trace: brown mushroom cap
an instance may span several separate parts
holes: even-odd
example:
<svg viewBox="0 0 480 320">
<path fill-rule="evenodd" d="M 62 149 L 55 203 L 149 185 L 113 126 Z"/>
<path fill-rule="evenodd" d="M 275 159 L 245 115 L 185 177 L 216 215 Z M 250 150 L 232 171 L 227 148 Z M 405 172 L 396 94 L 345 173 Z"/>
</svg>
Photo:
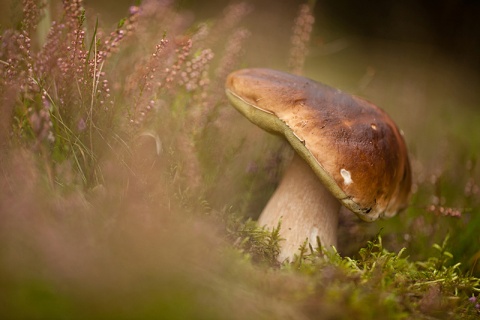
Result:
<svg viewBox="0 0 480 320">
<path fill-rule="evenodd" d="M 230 74 L 226 82 L 226 92 L 233 105 L 253 123 L 270 132 L 276 133 L 284 136 L 300 156 L 306 161 L 330 192 L 348 208 L 364 220 L 373 221 L 380 217 L 391 217 L 406 206 L 411 188 L 411 172 L 406 145 L 396 125 L 384 111 L 368 101 L 306 78 L 268 69 L 243 69 Z"/>
</svg>

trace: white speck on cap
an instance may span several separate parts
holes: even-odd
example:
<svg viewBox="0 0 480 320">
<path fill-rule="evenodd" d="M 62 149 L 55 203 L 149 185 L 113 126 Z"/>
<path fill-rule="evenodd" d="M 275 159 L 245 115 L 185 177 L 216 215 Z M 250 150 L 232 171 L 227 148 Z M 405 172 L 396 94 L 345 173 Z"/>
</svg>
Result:
<svg viewBox="0 0 480 320">
<path fill-rule="evenodd" d="M 351 185 L 349 184 L 353 183 L 350 172 L 345 169 L 342 168 L 340 171 L 340 173 L 344 180 L 344 184 L 347 185 Z"/>
</svg>

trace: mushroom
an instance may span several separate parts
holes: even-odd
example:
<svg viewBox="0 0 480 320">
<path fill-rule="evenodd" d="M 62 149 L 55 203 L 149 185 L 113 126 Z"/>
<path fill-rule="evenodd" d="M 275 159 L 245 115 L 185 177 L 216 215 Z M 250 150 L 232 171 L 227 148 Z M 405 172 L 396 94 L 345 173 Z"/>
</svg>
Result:
<svg viewBox="0 0 480 320">
<path fill-rule="evenodd" d="M 407 206 L 411 185 L 411 170 L 406 146 L 401 133 L 390 117 L 380 108 L 369 102 L 307 78 L 269 69 L 243 69 L 230 74 L 226 81 L 226 93 L 233 106 L 250 121 L 267 131 L 284 137 L 294 149 L 295 154 L 278 187 L 260 215 L 259 224 L 268 228 L 276 227 L 281 218 L 280 235 L 284 240 L 278 260 L 290 259 L 307 238 L 310 244 L 315 247 L 318 239 L 325 248 L 337 245 L 338 216 L 341 204 L 366 221 L 373 221 L 381 217 L 391 217 Z"/>
</svg>

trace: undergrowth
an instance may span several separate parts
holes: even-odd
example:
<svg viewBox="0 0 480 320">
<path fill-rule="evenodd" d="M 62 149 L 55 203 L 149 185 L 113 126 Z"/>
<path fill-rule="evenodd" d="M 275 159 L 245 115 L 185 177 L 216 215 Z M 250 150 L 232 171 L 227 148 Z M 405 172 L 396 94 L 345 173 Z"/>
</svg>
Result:
<svg viewBox="0 0 480 320">
<path fill-rule="evenodd" d="M 273 231 L 262 229 L 251 219 L 278 182 L 286 147 L 277 140 L 260 140 L 255 132 L 247 132 L 223 94 L 223 83 L 229 72 L 244 65 L 243 48 L 251 33 L 240 23 L 254 8 L 246 3 L 231 4 L 217 19 L 202 23 L 181 12 L 172 1 L 144 1 L 140 6 L 131 6 L 126 17 L 113 27 L 106 26 L 87 11 L 80 0 L 65 0 L 57 7 L 46 1 L 24 0 L 22 15 L 12 14 L 11 24 L 2 24 L 0 43 L 0 149 L 1 178 L 0 183 L 0 313 L 2 319 L 29 318 L 86 318 L 245 319 L 249 318 L 282 319 L 433 319 L 465 319 L 478 317 L 480 284 L 472 261 L 468 272 L 450 251 L 455 234 L 429 249 L 427 258 L 406 257 L 411 248 L 388 251 L 383 244 L 387 236 L 377 236 L 347 257 L 335 251 L 302 246 L 292 261 L 276 261 L 282 241 L 279 235 L 281 224 Z M 291 71 L 301 74 L 313 25 L 312 3 L 302 5 L 293 24 L 292 47 L 288 64 Z M 423 209 L 410 208 L 404 219 L 424 238 L 441 233 L 421 218 L 428 209 L 440 216 L 457 216 L 461 228 L 468 213 L 444 208 L 441 200 Z M 468 205 L 476 210 L 478 189 L 473 173 L 468 182 Z M 417 204 L 428 193 L 418 185 Z M 479 252 L 465 244 L 463 252 Z"/>
<path fill-rule="evenodd" d="M 320 244 L 314 249 L 307 241 L 299 249 L 293 259 L 279 264 L 275 259 L 282 241 L 278 234 L 281 224 L 269 233 L 248 221 L 230 233 L 238 238 L 234 245 L 241 251 L 247 253 L 246 258 L 253 258 L 254 261 L 269 262 L 270 266 L 275 266 L 286 272 L 295 272 L 307 277 L 310 287 L 301 302 L 303 310 L 312 318 L 333 319 L 375 319 L 379 318 L 398 319 L 474 319 L 480 315 L 480 304 L 476 302 L 480 292 L 480 279 L 469 273 L 465 274 L 460 267 L 460 263 L 452 264 L 453 256 L 448 250 L 449 236 L 445 238 L 442 244 L 434 244 L 430 256 L 424 261 L 412 261 L 405 255 L 406 247 L 397 252 L 391 252 L 384 247 L 380 235 L 360 249 L 354 257 L 343 257 L 335 250 L 325 250 Z"/>
</svg>

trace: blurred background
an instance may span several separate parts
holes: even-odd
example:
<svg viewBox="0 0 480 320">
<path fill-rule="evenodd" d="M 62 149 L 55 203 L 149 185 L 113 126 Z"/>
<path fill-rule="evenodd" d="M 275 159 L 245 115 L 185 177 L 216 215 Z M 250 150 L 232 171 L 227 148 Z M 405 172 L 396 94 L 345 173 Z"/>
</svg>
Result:
<svg viewBox="0 0 480 320">
<path fill-rule="evenodd" d="M 480 39 L 480 2 L 467 0 L 421 1 L 408 0 L 404 1 L 342 1 L 324 0 L 315 2 L 315 24 L 305 68 L 305 75 L 351 93 L 366 97 L 388 111 L 404 131 L 413 153 L 421 158 L 425 167 L 433 169 L 429 161 L 449 156 L 444 144 L 456 139 L 455 146 L 465 149 L 467 157 L 477 157 L 478 138 L 476 134 L 480 104 Z M 245 46 L 245 65 L 285 69 L 289 54 L 292 24 L 302 1 L 281 1 L 258 0 L 250 2 L 252 10 L 242 23 L 253 33 Z M 189 14 L 196 20 L 211 19 L 220 15 L 229 2 L 216 0 L 198 2 L 185 0 L 175 2 L 181 11 Z M 97 14 L 104 24 L 114 24 L 127 13 L 132 1 L 85 1 L 86 7 Z M 1 10 L 6 14 L 9 10 Z"/>
</svg>

